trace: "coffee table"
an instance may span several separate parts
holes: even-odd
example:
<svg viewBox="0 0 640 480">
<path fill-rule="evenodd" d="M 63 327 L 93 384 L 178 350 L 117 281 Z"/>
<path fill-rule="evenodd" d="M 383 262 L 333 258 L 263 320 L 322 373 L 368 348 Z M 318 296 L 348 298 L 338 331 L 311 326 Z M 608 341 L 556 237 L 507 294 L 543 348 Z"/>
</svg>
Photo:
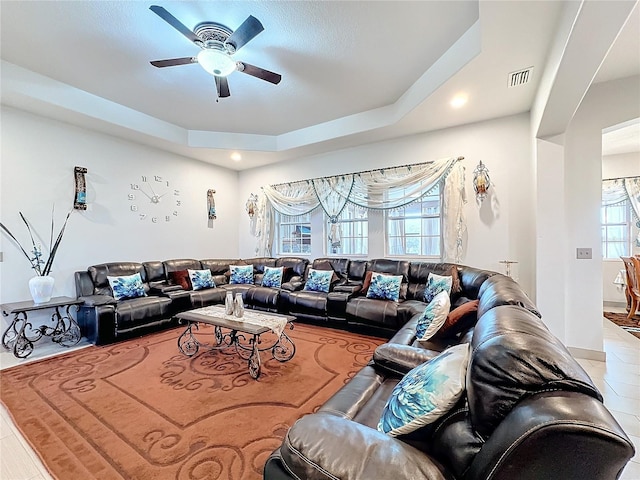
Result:
<svg viewBox="0 0 640 480">
<path fill-rule="evenodd" d="M 179 313 L 175 316 L 181 323 L 186 321 L 187 327 L 178 339 L 178 347 L 181 353 L 190 357 L 196 354 L 201 346 L 212 350 L 233 347 L 241 358 L 247 360 L 250 377 L 256 379 L 260 376 L 261 368 L 260 352 L 270 350 L 273 359 L 284 363 L 294 357 L 296 345 L 285 333 L 285 328 L 293 329 L 293 316 L 246 310 L 241 318 L 225 314 L 224 306 L 217 305 Z M 199 329 L 199 324 L 214 325 L 215 339 L 215 344 L 199 342 L 193 331 Z M 266 346 L 261 346 L 261 334 L 272 331 L 278 335 L 276 341 Z"/>
</svg>

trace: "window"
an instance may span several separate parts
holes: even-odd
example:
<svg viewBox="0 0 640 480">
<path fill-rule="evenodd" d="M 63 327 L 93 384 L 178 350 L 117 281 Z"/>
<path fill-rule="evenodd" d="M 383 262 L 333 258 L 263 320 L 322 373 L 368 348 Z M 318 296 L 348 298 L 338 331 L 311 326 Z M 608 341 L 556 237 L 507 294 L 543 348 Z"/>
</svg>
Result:
<svg viewBox="0 0 640 480">
<path fill-rule="evenodd" d="M 625 201 L 612 205 L 606 206 L 602 206 L 601 211 L 602 235 L 602 250 L 604 259 L 619 259 L 620 256 L 629 256 L 631 249 L 631 215 L 629 201 Z"/>
<path fill-rule="evenodd" d="M 347 204 L 339 216 L 336 223 L 330 223 L 327 217 L 327 253 L 330 255 L 367 255 L 368 251 L 368 225 L 367 210 L 356 206 L 352 204 Z"/>
<path fill-rule="evenodd" d="M 278 254 L 311 254 L 311 226 L 310 213 L 303 215 L 292 216 L 284 215 L 276 212 L 275 221 L 276 219 Z"/>
<path fill-rule="evenodd" d="M 441 257 L 441 207 L 440 184 L 430 192 L 414 202 L 402 207 L 392 210 L 387 213 L 386 225 L 387 247 L 389 255 L 404 256 L 420 256 Z"/>
</svg>

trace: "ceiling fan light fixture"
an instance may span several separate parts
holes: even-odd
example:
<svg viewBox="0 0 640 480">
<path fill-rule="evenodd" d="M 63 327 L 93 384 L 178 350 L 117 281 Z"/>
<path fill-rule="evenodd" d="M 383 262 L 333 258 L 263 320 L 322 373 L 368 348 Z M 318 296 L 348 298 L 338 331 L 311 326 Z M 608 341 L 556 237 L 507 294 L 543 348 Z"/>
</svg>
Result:
<svg viewBox="0 0 640 480">
<path fill-rule="evenodd" d="M 198 62 L 202 67 L 206 71 L 210 74 L 216 76 L 225 77 L 237 70 L 236 69 L 236 62 L 227 54 L 221 51 L 213 49 L 203 49 L 198 53 L 197 58 Z"/>
</svg>

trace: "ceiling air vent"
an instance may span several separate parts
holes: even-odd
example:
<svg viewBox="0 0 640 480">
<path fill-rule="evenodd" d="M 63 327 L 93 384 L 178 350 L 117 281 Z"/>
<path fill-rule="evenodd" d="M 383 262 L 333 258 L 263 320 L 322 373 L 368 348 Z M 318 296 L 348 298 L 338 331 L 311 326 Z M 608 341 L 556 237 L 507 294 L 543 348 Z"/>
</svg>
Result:
<svg viewBox="0 0 640 480">
<path fill-rule="evenodd" d="M 528 67 L 528 68 L 513 72 L 510 73 L 508 79 L 508 86 L 509 88 L 523 85 L 529 82 L 532 74 L 533 67 Z"/>
</svg>

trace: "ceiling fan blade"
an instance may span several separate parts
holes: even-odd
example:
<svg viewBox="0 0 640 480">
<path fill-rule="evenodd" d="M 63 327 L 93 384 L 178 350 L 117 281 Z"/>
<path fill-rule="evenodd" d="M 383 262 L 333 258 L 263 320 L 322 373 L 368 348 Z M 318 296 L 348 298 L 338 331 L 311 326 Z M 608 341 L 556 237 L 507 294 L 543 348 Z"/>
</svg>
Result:
<svg viewBox="0 0 640 480">
<path fill-rule="evenodd" d="M 195 57 L 184 57 L 180 58 L 151 61 L 150 63 L 154 66 L 159 68 L 173 66 L 189 64 L 194 63 L 198 63 L 197 58 Z"/>
<path fill-rule="evenodd" d="M 281 75 L 253 65 L 246 63 L 242 62 L 238 62 L 239 66 L 238 70 L 244 73 L 261 79 L 269 82 L 273 84 L 278 84 L 281 80 Z"/>
<path fill-rule="evenodd" d="M 225 77 L 221 77 L 215 76 L 214 79 L 215 79 L 216 87 L 219 99 L 220 98 L 225 98 L 230 96 L 230 93 L 227 78 Z"/>
<path fill-rule="evenodd" d="M 156 5 L 151 5 L 150 9 L 177 30 L 190 40 L 198 45 L 202 45 L 202 41 L 194 32 L 189 29 L 165 9 L 163 7 Z"/>
<path fill-rule="evenodd" d="M 264 28 L 260 21 L 254 17 L 250 15 L 229 37 L 225 43 L 232 44 L 236 52 L 247 43 L 264 30 Z"/>
</svg>

